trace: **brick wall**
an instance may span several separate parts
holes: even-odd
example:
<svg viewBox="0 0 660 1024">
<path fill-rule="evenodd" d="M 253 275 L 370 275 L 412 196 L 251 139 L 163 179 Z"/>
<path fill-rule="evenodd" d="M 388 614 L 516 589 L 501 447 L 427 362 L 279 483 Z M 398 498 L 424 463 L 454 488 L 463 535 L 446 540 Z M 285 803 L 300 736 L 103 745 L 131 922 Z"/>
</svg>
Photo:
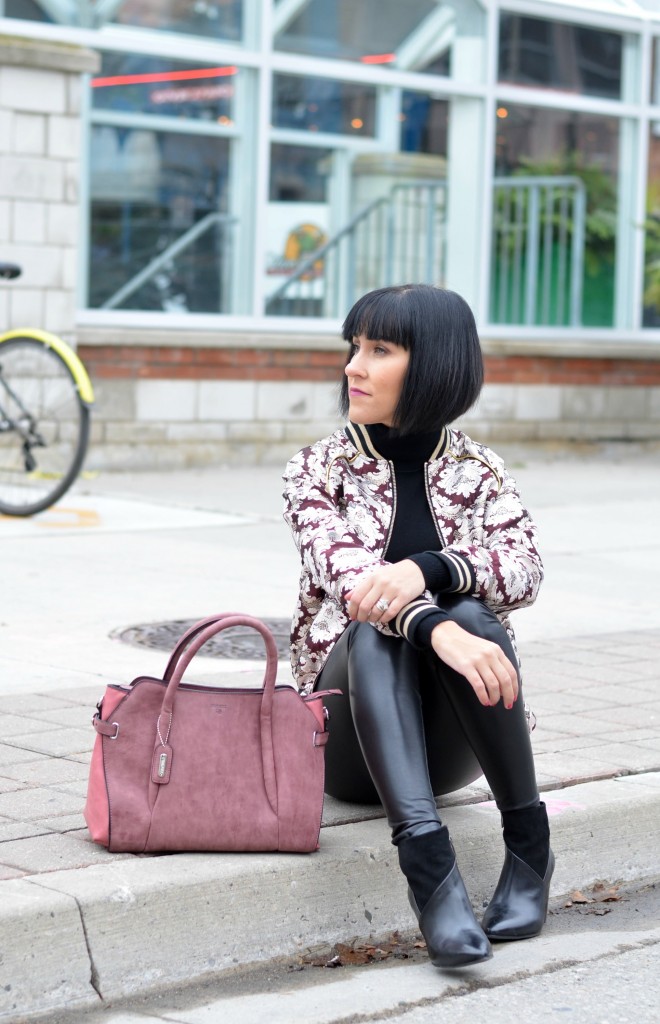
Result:
<svg viewBox="0 0 660 1024">
<path fill-rule="evenodd" d="M 100 60 L 94 52 L 75 46 L 0 36 L 0 259 L 21 264 L 24 276 L 0 289 L 0 329 L 28 326 L 43 327 L 73 341 L 78 245 L 81 73 L 96 71 Z"/>
<path fill-rule="evenodd" d="M 107 330 L 86 328 L 80 331 L 79 351 L 91 373 L 98 397 L 90 465 L 101 467 L 202 464 L 216 462 L 283 462 L 299 448 L 338 427 L 337 394 L 345 357 L 345 345 L 330 337 L 310 339 L 287 336 L 191 335 L 179 344 L 178 335 L 154 332 L 146 344 L 137 331 L 108 345 Z M 561 343 L 522 346 L 484 341 L 486 384 L 478 404 L 460 423 L 473 437 L 495 445 L 508 442 L 557 443 L 660 440 L 660 348 L 637 344 L 627 357 L 605 356 L 586 346 L 569 345 L 570 353 L 561 351 Z"/>
<path fill-rule="evenodd" d="M 117 379 L 127 378 L 197 380 L 287 380 L 336 382 L 341 376 L 345 359 L 345 345 L 334 351 L 315 351 L 310 343 L 304 350 L 290 350 L 286 348 L 200 348 L 176 345 L 165 346 L 119 345 L 94 346 L 82 343 L 78 352 L 96 378 Z M 660 347 L 656 358 L 640 359 L 522 355 L 496 355 L 485 353 L 485 373 L 488 383 L 593 386 L 602 387 L 660 387 Z"/>
</svg>

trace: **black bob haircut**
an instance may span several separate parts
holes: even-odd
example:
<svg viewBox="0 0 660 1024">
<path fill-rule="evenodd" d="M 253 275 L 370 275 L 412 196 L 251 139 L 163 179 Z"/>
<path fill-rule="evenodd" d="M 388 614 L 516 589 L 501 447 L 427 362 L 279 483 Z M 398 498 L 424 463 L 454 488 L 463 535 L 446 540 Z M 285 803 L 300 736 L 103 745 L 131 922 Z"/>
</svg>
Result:
<svg viewBox="0 0 660 1024">
<path fill-rule="evenodd" d="M 473 313 L 464 299 L 455 292 L 423 284 L 408 284 L 372 290 L 357 301 L 348 314 L 342 328 L 342 337 L 350 343 L 358 336 L 395 343 L 410 352 L 410 359 L 392 424 L 399 435 L 433 432 L 450 423 L 468 410 L 476 401 L 482 388 L 484 375 L 482 354 Z M 349 409 L 348 382 L 344 375 L 340 392 L 340 411 L 347 418 Z M 352 353 L 349 349 L 348 364 Z"/>
</svg>

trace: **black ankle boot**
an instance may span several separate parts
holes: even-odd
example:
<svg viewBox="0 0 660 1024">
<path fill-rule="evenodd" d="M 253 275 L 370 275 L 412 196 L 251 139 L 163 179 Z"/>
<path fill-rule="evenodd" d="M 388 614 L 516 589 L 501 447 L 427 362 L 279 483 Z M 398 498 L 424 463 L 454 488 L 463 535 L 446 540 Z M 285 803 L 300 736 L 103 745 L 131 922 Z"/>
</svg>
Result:
<svg viewBox="0 0 660 1024">
<path fill-rule="evenodd" d="M 465 887 L 457 866 L 453 849 L 446 826 L 439 829 L 403 840 L 397 846 L 401 868 L 409 883 L 408 897 L 427 945 L 429 957 L 434 965 L 440 967 L 458 967 L 487 960 L 493 955 L 490 944 L 474 915 Z"/>
<path fill-rule="evenodd" d="M 495 892 L 483 917 L 482 928 L 491 941 L 510 941 L 529 938 L 539 934 L 546 920 L 550 885 L 555 863 L 554 856 L 549 844 L 549 829 L 545 804 L 541 802 L 537 807 L 502 813 L 503 831 L 506 849 L 504 865 Z"/>
</svg>

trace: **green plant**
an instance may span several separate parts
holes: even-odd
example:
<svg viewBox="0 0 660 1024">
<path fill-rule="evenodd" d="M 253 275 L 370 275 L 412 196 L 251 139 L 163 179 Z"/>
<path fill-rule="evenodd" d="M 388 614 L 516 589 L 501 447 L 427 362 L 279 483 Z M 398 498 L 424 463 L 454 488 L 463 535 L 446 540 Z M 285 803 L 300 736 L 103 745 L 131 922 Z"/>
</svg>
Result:
<svg viewBox="0 0 660 1024">
<path fill-rule="evenodd" d="M 550 159 L 538 160 L 522 157 L 518 168 L 513 176 L 525 175 L 546 176 L 572 176 L 580 178 L 584 183 L 586 191 L 585 245 L 585 270 L 588 275 L 595 276 L 601 272 L 603 261 L 613 264 L 616 234 L 617 200 L 615 181 L 599 167 L 586 164 L 583 154 L 573 151 L 560 153 Z M 572 233 L 572 222 L 569 216 L 565 225 L 568 233 Z M 560 215 L 555 214 L 553 220 L 557 223 Z"/>
<path fill-rule="evenodd" d="M 644 305 L 660 311 L 660 184 L 654 184 L 649 187 L 647 199 L 647 216 L 644 223 L 645 237 L 645 274 Z"/>
</svg>

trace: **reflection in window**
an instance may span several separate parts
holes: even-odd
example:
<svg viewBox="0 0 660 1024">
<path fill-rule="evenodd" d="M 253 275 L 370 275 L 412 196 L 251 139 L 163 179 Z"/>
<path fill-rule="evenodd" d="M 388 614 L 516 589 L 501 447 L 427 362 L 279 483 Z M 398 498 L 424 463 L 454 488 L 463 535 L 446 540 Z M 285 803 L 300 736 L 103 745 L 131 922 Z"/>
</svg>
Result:
<svg viewBox="0 0 660 1024">
<path fill-rule="evenodd" d="M 396 61 L 396 50 L 439 5 L 433 0 L 406 0 L 405 4 L 397 0 L 362 0 L 358 5 L 352 0 L 336 0 L 330 4 L 325 0 L 313 0 L 293 6 L 280 0 L 275 4 L 275 49 L 333 58 L 370 62 L 389 63 Z"/>
<path fill-rule="evenodd" d="M 652 70 L 650 86 L 650 101 L 655 105 L 660 105 L 660 38 L 655 38 L 652 43 Z"/>
<path fill-rule="evenodd" d="M 449 108 L 448 100 L 435 99 L 427 94 L 413 91 L 403 91 L 402 96 L 400 119 L 401 123 L 401 151 L 408 152 L 424 153 L 447 156 L 447 143 Z"/>
<path fill-rule="evenodd" d="M 271 166 L 269 195 L 270 201 L 281 202 L 314 203 L 325 202 L 327 198 L 327 186 L 332 154 L 332 150 L 275 144 L 271 148 Z"/>
<path fill-rule="evenodd" d="M 242 0 L 122 0 L 77 2 L 73 0 L 5 0 L 4 16 L 23 19 L 50 22 L 61 25 L 73 25 L 98 28 L 107 23 L 229 40 L 240 40 L 242 33 Z"/>
<path fill-rule="evenodd" d="M 231 126 L 237 67 L 222 65 L 214 67 L 172 60 L 168 58 L 117 52 L 104 53 L 101 72 L 91 82 L 94 109 L 157 114 L 165 116 L 213 121 L 226 126 Z"/>
<path fill-rule="evenodd" d="M 110 15 L 108 20 L 121 24 L 221 39 L 238 40 L 241 36 L 242 0 L 164 0 L 125 0 L 121 3 L 109 5 L 117 11 Z"/>
<path fill-rule="evenodd" d="M 226 216 L 229 145 L 228 139 L 94 125 L 91 142 L 91 216 L 89 304 L 94 307 L 153 310 L 208 312 L 228 311 L 231 257 L 232 221 Z"/>
<path fill-rule="evenodd" d="M 373 136 L 375 132 L 375 115 L 376 91 L 374 87 L 322 78 L 302 77 L 287 75 L 275 75 L 273 89 L 273 123 L 276 127 L 359 136 Z"/>
<path fill-rule="evenodd" d="M 323 280 L 324 260 L 314 260 L 314 253 L 328 241 L 331 224 L 328 185 L 333 163 L 333 150 L 274 144 L 271 148 L 271 170 L 267 225 L 265 294 L 268 314 L 273 315 L 323 315 L 324 284 Z M 292 280 L 303 264 L 308 265 L 298 284 Z"/>
<path fill-rule="evenodd" d="M 647 211 L 645 242 L 645 273 L 643 303 L 643 327 L 660 327 L 660 120 L 651 124 L 649 139 Z"/>
<path fill-rule="evenodd" d="M 502 13 L 500 23 L 499 62 L 499 80 L 503 82 L 551 88 L 587 95 L 620 99 L 622 68 L 622 34 L 590 27 Z"/>
<path fill-rule="evenodd" d="M 660 327 L 660 120 L 651 122 L 649 136 L 647 209 L 645 229 L 645 272 L 643 302 L 643 327 Z M 656 37 L 653 41 L 653 59 L 651 89 L 651 102 L 660 107 L 660 39 Z"/>
<path fill-rule="evenodd" d="M 266 274 L 266 315 L 341 317 L 360 295 L 372 289 L 410 280 L 437 282 L 444 281 L 446 205 L 445 161 L 437 155 L 418 152 L 365 152 L 351 155 L 341 148 L 334 151 L 279 145 L 272 149 L 271 200 L 268 211 Z"/>
<path fill-rule="evenodd" d="M 494 228 L 491 283 L 491 316 L 492 322 L 570 324 L 571 302 L 566 290 L 579 294 L 578 322 L 585 326 L 612 326 L 613 313 L 617 201 L 619 126 L 617 119 L 594 114 L 500 105 L 497 112 L 496 177 L 493 217 Z M 533 286 L 535 290 L 531 302 L 531 315 L 525 316 L 525 288 Z M 582 190 L 587 204 L 582 217 L 580 204 Z M 537 187 L 543 179 L 549 186 L 540 193 Z M 533 282 L 528 281 L 528 268 L 534 267 Z M 578 238 L 580 243 L 576 250 L 572 245 Z"/>
<path fill-rule="evenodd" d="M 274 11 L 274 49 L 420 72 L 447 75 L 451 74 L 451 57 L 454 44 L 459 36 L 470 37 L 484 35 L 484 12 L 479 0 L 363 0 L 357 3 L 352 0 L 305 0 L 297 5 L 284 0 L 276 0 Z"/>
<path fill-rule="evenodd" d="M 3 13 L 5 17 L 10 17 L 33 21 L 48 22 L 55 20 L 47 13 L 46 4 L 41 4 L 35 0 L 5 0 L 4 9 Z M 66 8 L 63 6 L 62 11 L 62 15 L 64 19 L 61 23 L 68 24 L 72 24 L 70 15 L 64 18 Z"/>
</svg>

